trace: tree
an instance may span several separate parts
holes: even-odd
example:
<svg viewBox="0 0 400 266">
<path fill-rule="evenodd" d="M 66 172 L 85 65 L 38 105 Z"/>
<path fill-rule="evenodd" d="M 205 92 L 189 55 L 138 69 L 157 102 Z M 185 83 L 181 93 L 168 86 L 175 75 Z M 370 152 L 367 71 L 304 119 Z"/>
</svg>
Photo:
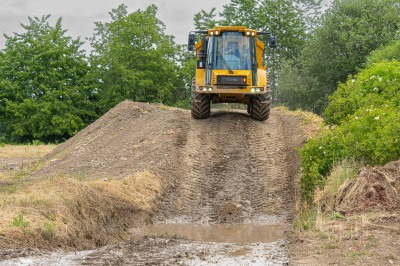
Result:
<svg viewBox="0 0 400 266">
<path fill-rule="evenodd" d="M 388 43 L 397 37 L 400 24 L 400 0 L 335 0 L 330 8 L 322 17 L 321 26 L 316 28 L 312 35 L 307 41 L 301 53 L 290 67 L 297 68 L 294 72 L 302 78 L 295 84 L 281 83 L 280 95 L 282 99 L 288 98 L 300 88 L 303 95 L 307 95 L 307 101 L 301 103 L 302 108 L 321 113 L 327 104 L 327 97 L 336 89 L 338 82 L 345 82 L 348 75 L 355 74 L 359 68 L 363 66 L 369 53 L 379 47 Z M 291 76 L 284 79 L 291 80 Z"/>
<path fill-rule="evenodd" d="M 122 4 L 110 12 L 111 22 L 96 22 L 95 35 L 91 39 L 91 44 L 94 49 L 91 55 L 91 64 L 94 68 L 94 75 L 98 83 L 100 106 L 104 112 L 124 99 L 128 99 L 136 101 L 157 102 L 170 104 L 176 101 L 179 88 L 183 88 L 183 84 L 178 78 L 178 67 L 175 61 L 176 48 L 172 36 L 164 34 L 165 26 L 156 16 L 157 8 L 154 4 L 143 11 L 139 10 L 129 14 L 126 6 Z"/>
<path fill-rule="evenodd" d="M 262 31 L 268 31 L 277 36 L 279 43 L 277 50 L 274 52 L 279 59 L 284 59 L 291 58 L 300 52 L 304 39 L 306 29 L 304 19 L 304 11 L 297 7 L 296 6 L 294 1 L 284 0 L 279 1 L 267 0 L 263 1 L 257 0 L 231 0 L 231 2 L 224 6 L 224 10 L 219 14 L 223 19 L 219 22 L 223 25 L 241 25 Z M 271 57 L 271 52 L 266 51 L 267 57 Z M 264 39 L 265 43 L 268 39 Z"/>
<path fill-rule="evenodd" d="M 216 8 L 212 8 L 209 13 L 203 10 L 195 14 L 194 19 L 195 30 L 207 30 L 215 27 L 218 23 L 218 22 L 216 19 Z"/>
<path fill-rule="evenodd" d="M 259 19 L 259 12 L 260 10 L 257 3 L 261 1 L 253 0 L 231 0 L 229 3 L 223 6 L 224 8 L 220 15 L 222 19 L 220 22 L 221 25 L 230 26 L 246 26 L 250 28 L 257 29 L 260 24 L 260 21 L 256 21 Z M 269 26 L 268 24 L 264 26 Z M 267 16 L 270 14 L 266 14 Z"/>
<path fill-rule="evenodd" d="M 91 84 L 87 76 L 89 69 L 85 52 L 80 49 L 82 42 L 78 39 L 73 39 L 65 35 L 66 31 L 62 29 L 62 18 L 58 19 L 54 27 L 50 26 L 48 22 L 50 15 L 39 18 L 29 18 L 29 25 L 21 25 L 26 32 L 20 34 L 16 33 L 12 36 L 5 35 L 6 39 L 5 49 L 1 52 L 0 61 L 0 114 L 2 127 L 4 131 L 11 139 L 19 141 L 30 141 L 36 139 L 43 141 L 60 141 L 73 135 L 94 119 L 96 115 L 91 100 L 94 96 Z"/>
<path fill-rule="evenodd" d="M 196 62 L 196 57 L 194 53 L 188 51 L 187 45 L 179 45 L 176 55 L 176 59 L 179 64 L 178 75 L 178 79 L 183 82 L 183 87 L 180 91 L 180 99 L 175 103 L 178 107 L 185 108 L 190 108 L 191 91 L 193 77 L 195 76 Z"/>
</svg>

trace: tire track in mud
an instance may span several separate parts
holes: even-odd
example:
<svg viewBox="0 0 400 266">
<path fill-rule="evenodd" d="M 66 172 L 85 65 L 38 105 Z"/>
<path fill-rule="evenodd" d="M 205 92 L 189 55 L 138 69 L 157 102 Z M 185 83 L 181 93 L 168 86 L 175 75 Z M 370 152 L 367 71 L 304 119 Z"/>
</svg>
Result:
<svg viewBox="0 0 400 266">
<path fill-rule="evenodd" d="M 131 126 L 125 130 L 132 133 L 121 140 L 128 143 L 127 147 L 116 146 L 112 149 L 122 153 L 131 147 L 130 155 L 121 154 L 130 160 L 120 160 L 121 167 L 117 168 L 121 173 L 149 170 L 164 178 L 166 189 L 151 219 L 153 223 L 235 224 L 289 224 L 293 219 L 297 178 L 300 170 L 299 159 L 294 148 L 301 145 L 304 139 L 299 120 L 278 110 L 272 110 L 270 118 L 264 122 L 255 121 L 242 111 L 213 111 L 210 118 L 203 120 L 195 120 L 190 117 L 190 113 L 185 111 L 151 111 L 130 122 Z M 179 238 L 160 236 L 140 237 L 133 235 L 131 240 L 76 254 L 51 254 L 42 258 L 38 258 L 39 264 L 102 265 L 287 265 L 289 258 L 286 239 L 280 239 L 274 242 L 252 243 L 224 243 L 195 241 Z M 75 160 L 62 162 L 68 166 L 78 160 L 85 168 L 81 158 L 71 156 Z M 107 162 L 113 167 L 115 161 L 101 157 L 102 163 Z M 96 149 L 105 145 L 101 143 L 93 145 Z M 57 258 L 69 258 L 61 263 Z M 127 103 L 126 110 L 131 107 Z"/>
<path fill-rule="evenodd" d="M 267 224 L 287 224 L 291 222 L 294 212 L 296 178 L 299 173 L 299 159 L 293 147 L 300 145 L 303 138 L 298 121 L 277 111 L 273 111 L 268 121 L 262 122 L 254 121 L 245 113 L 219 111 L 206 120 L 185 120 L 179 130 L 179 134 L 175 140 L 177 165 L 174 169 L 176 177 L 175 182 L 165 194 L 153 218 L 153 223 L 187 223 L 210 224 L 232 223 Z M 89 264 L 108 264 L 123 265 L 129 263 L 136 265 L 288 265 L 290 261 L 287 247 L 288 243 L 284 238 L 273 242 L 240 244 L 236 243 L 213 243 L 155 236 L 143 239 L 133 239 L 90 253 L 82 262 Z"/>
<path fill-rule="evenodd" d="M 263 123 L 254 120 L 242 113 L 218 112 L 206 120 L 196 120 L 186 121 L 185 129 L 181 134 L 176 143 L 182 150 L 180 165 L 181 179 L 174 183 L 178 186 L 165 196 L 154 218 L 154 222 L 221 223 L 241 223 L 262 222 L 266 223 L 287 222 L 292 218 L 293 203 L 291 196 L 293 186 L 289 184 L 294 180 L 290 176 L 290 167 L 287 154 L 286 135 L 283 125 L 282 117 L 278 115 L 272 115 L 269 120 Z"/>
</svg>

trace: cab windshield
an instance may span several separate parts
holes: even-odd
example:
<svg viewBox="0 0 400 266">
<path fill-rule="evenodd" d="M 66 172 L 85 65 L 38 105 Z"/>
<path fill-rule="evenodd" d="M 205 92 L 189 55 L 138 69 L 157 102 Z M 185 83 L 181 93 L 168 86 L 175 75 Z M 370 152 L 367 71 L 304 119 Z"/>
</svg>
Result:
<svg viewBox="0 0 400 266">
<path fill-rule="evenodd" d="M 251 53 L 251 38 L 243 36 L 243 34 L 239 32 L 223 32 L 221 36 L 216 36 L 214 45 L 216 52 L 214 55 L 215 59 L 213 63 L 213 69 L 243 70 L 251 70 L 251 57 L 253 53 Z"/>
</svg>

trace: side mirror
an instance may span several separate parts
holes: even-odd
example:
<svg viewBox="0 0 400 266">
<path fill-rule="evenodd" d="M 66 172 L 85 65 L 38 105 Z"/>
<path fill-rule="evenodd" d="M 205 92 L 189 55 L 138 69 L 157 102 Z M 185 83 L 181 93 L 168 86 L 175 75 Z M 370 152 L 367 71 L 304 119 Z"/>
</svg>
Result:
<svg viewBox="0 0 400 266">
<path fill-rule="evenodd" d="M 274 36 L 270 36 L 269 39 L 269 47 L 272 48 L 276 48 L 277 44 L 276 43 L 276 37 Z"/>
<path fill-rule="evenodd" d="M 188 50 L 190 51 L 194 51 L 194 47 L 196 42 L 196 34 L 194 33 L 189 33 L 188 44 Z"/>
</svg>

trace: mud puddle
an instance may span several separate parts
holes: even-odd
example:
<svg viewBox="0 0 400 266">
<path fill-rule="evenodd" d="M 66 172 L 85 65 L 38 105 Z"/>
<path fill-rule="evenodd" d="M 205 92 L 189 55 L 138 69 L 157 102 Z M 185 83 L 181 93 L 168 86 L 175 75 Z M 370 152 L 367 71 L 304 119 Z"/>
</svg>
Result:
<svg viewBox="0 0 400 266">
<path fill-rule="evenodd" d="M 200 242 L 181 239 L 149 238 L 145 237 L 137 240 L 131 240 L 108 246 L 95 250 L 76 252 L 56 252 L 41 254 L 33 256 L 0 261 L 0 265 L 14 266 L 25 265 L 60 265 L 64 266 L 95 265 L 162 265 L 213 266 L 217 265 L 219 266 L 250 265 L 254 266 L 277 265 L 288 265 L 290 261 L 290 257 L 287 250 L 288 243 L 287 240 L 283 239 L 268 243 L 237 244 L 235 243 L 220 243 Z"/>
<path fill-rule="evenodd" d="M 133 229 L 131 233 L 142 237 L 146 236 L 151 237 L 174 237 L 185 238 L 194 241 L 206 242 L 229 243 L 245 244 L 250 243 L 266 243 L 275 241 L 284 238 L 286 231 L 290 229 L 288 226 L 259 224 L 156 224 L 137 229 Z"/>
<path fill-rule="evenodd" d="M 37 256 L 30 256 L 0 261 L 0 265 L 68 265 L 72 266 L 79 265 L 200 265 L 204 266 L 217 265 L 251 265 L 255 266 L 268 265 L 287 265 L 290 261 L 287 247 L 288 243 L 285 234 L 291 227 L 287 225 L 255 224 L 164 224 L 160 223 L 139 228 L 130 229 L 132 236 L 130 240 L 93 250 L 74 252 L 52 252 L 37 254 Z"/>
</svg>

